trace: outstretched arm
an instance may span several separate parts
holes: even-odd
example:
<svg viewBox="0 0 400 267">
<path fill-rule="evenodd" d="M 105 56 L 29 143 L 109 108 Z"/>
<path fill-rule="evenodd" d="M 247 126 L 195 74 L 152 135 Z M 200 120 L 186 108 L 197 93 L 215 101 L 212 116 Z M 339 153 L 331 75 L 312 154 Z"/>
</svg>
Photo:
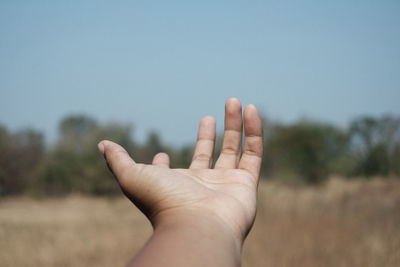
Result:
<svg viewBox="0 0 400 267">
<path fill-rule="evenodd" d="M 241 249 L 244 241 L 254 221 L 256 212 L 256 193 L 263 150 L 263 136 L 261 119 L 254 105 L 248 105 L 242 115 L 241 103 L 234 98 L 227 101 L 225 108 L 225 118 L 224 137 L 221 152 L 213 168 L 211 168 L 216 133 L 215 120 L 211 117 L 206 117 L 201 120 L 194 155 L 189 169 L 169 169 L 169 156 L 162 152 L 155 156 L 151 165 L 136 163 L 121 146 L 110 141 L 99 142 L 99 148 L 126 196 L 148 217 L 154 228 L 154 233 L 145 245 L 134 258 L 129 265 L 142 267 L 155 266 L 175 267 L 214 266 L 222 267 L 240 266 Z M 245 142 L 242 150 L 242 137 L 244 123 Z"/>
</svg>

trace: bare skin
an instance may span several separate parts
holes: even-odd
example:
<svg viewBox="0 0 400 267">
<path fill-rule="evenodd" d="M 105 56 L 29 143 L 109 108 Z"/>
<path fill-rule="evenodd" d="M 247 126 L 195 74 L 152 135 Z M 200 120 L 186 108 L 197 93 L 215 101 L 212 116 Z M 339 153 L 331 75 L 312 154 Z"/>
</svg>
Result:
<svg viewBox="0 0 400 267">
<path fill-rule="evenodd" d="M 105 157 L 110 168 L 126 196 L 148 217 L 154 228 L 153 235 L 139 253 L 134 257 L 129 266 L 138 266 L 142 267 L 155 266 L 177 267 L 184 266 L 240 266 L 240 259 L 243 242 L 254 222 L 256 211 L 256 194 L 263 151 L 263 140 L 262 123 L 255 105 L 248 105 L 243 114 L 240 102 L 233 97 L 227 101 L 225 107 L 225 118 L 224 137 L 221 152 L 213 168 L 211 168 L 216 132 L 214 119 L 208 116 L 202 119 L 199 126 L 198 137 L 191 165 L 188 169 L 170 169 L 169 164 L 169 156 L 164 153 L 155 154 L 152 165 L 136 163 L 120 145 L 105 140 L 99 143 L 99 150 Z M 245 143 L 241 149 L 243 125 L 245 134 Z"/>
</svg>

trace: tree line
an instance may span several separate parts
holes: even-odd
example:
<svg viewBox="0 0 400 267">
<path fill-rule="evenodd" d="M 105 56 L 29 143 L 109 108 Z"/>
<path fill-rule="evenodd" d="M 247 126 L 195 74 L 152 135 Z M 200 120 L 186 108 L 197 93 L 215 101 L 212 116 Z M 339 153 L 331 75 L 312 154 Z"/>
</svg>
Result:
<svg viewBox="0 0 400 267">
<path fill-rule="evenodd" d="M 100 123 L 87 115 L 74 115 L 63 118 L 59 125 L 59 134 L 56 142 L 50 145 L 46 144 L 43 134 L 37 130 L 27 129 L 12 132 L 0 124 L 0 196 L 24 194 L 31 194 L 40 196 L 61 195 L 72 193 L 79 193 L 97 195 L 110 195 L 119 194 L 119 188 L 112 178 L 97 150 L 97 143 L 103 139 L 112 140 L 120 144 L 133 154 L 136 161 L 150 163 L 154 154 L 161 151 L 169 153 L 171 157 L 171 166 L 177 168 L 185 168 L 189 166 L 193 150 L 193 144 L 177 148 L 164 143 L 157 132 L 149 132 L 146 142 L 139 144 L 132 137 L 132 125 L 120 123 Z M 285 124 L 265 119 L 265 153 L 262 168 L 262 178 L 275 179 L 293 183 L 310 184 L 319 184 L 332 174 L 351 178 L 356 177 L 368 178 L 374 176 L 389 177 L 400 177 L 400 117 L 388 115 L 380 117 L 365 116 L 354 119 L 347 127 L 339 127 L 335 125 L 311 120 L 302 120 L 289 124 Z M 221 136 L 217 138 L 216 154 L 218 153 L 222 138 Z"/>
</svg>

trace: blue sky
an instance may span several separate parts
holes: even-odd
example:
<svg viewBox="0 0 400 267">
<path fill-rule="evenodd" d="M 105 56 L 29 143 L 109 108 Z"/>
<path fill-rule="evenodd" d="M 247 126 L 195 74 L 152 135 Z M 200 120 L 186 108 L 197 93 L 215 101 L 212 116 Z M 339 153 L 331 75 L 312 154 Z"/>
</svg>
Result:
<svg viewBox="0 0 400 267">
<path fill-rule="evenodd" d="M 134 124 L 134 137 L 140 141 L 150 129 L 159 130 L 166 142 L 179 145 L 190 142 L 195 138 L 198 121 L 204 115 L 214 115 L 222 129 L 224 101 L 235 95 L 245 104 L 255 103 L 266 116 L 288 122 L 304 117 L 309 117 L 342 125 L 358 115 L 400 114 L 400 1 L 170 1 L 10 1 L 0 1 L 0 122 L 13 130 L 28 126 L 44 131 L 48 139 L 53 140 L 57 133 L 57 124 L 62 117 L 69 114 L 87 114 L 102 122 L 114 120 Z"/>
</svg>

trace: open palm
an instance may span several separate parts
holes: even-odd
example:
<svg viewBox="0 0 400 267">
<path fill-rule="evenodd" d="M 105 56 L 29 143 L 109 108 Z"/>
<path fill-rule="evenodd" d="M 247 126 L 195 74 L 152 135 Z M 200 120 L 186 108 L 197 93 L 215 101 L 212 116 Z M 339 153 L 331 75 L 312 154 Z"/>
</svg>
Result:
<svg viewBox="0 0 400 267">
<path fill-rule="evenodd" d="M 169 156 L 163 152 L 154 156 L 152 165 L 135 163 L 125 150 L 120 146 L 110 141 L 102 141 L 99 145 L 100 150 L 104 155 L 110 168 L 114 174 L 127 197 L 144 212 L 153 224 L 168 214 L 180 214 L 185 213 L 196 214 L 200 216 L 212 216 L 219 219 L 224 225 L 234 231 L 235 235 L 243 237 L 247 234 L 254 220 L 256 209 L 256 193 L 263 150 L 262 127 L 261 120 L 254 105 L 247 106 L 242 117 L 241 103 L 234 98 L 227 101 L 225 108 L 225 130 L 221 153 L 216 162 L 214 168 L 211 168 L 216 133 L 215 126 L 215 120 L 209 116 L 202 119 L 199 126 L 198 137 L 191 165 L 188 169 L 169 169 Z M 243 121 L 246 136 L 243 153 L 241 147 L 242 141 Z"/>
</svg>

